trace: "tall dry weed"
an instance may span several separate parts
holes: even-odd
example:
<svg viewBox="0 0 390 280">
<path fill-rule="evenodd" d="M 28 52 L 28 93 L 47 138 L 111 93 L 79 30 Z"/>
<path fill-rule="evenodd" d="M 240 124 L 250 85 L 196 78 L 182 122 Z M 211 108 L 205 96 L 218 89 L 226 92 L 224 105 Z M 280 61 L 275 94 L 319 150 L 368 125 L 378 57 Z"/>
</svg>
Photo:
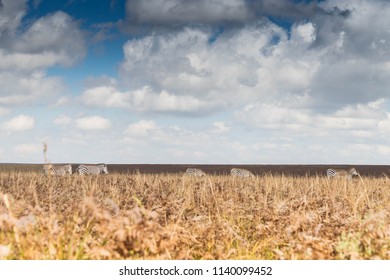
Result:
<svg viewBox="0 0 390 280">
<path fill-rule="evenodd" d="M 298 177 L 266 175 L 252 179 L 242 179 L 225 176 L 188 177 L 182 174 L 112 174 L 105 176 L 82 176 L 54 177 L 32 172 L 21 173 L 13 172 L 0 172 L 0 258 L 7 259 L 390 259 L 390 201 L 389 178 L 358 178 L 352 181 L 340 180 L 329 180 L 324 177 Z"/>
</svg>

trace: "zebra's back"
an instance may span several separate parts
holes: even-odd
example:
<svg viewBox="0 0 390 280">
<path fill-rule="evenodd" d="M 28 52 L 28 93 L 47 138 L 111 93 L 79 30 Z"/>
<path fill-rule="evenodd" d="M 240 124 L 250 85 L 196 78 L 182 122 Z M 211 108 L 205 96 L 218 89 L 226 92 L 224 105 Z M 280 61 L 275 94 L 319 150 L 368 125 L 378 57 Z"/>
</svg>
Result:
<svg viewBox="0 0 390 280">
<path fill-rule="evenodd" d="M 49 165 L 45 165 L 43 168 L 43 171 L 45 175 L 46 175 L 65 176 L 69 174 L 70 176 L 72 173 L 72 168 L 71 164 L 61 165 L 62 166 L 57 166 L 50 164 Z"/>
<path fill-rule="evenodd" d="M 79 165 L 76 170 L 77 173 L 81 175 L 95 175 L 104 174 L 108 174 L 108 172 L 106 164 L 100 164 L 96 165 Z"/>
<path fill-rule="evenodd" d="M 189 168 L 186 170 L 186 174 L 192 176 L 200 176 L 198 177 L 204 176 L 206 175 L 204 171 L 200 169 L 196 168 Z"/>
<path fill-rule="evenodd" d="M 232 168 L 230 172 L 230 174 L 234 177 L 240 177 L 249 178 L 247 177 L 253 178 L 254 176 L 249 170 L 238 168 Z"/>
<path fill-rule="evenodd" d="M 343 169 L 328 168 L 326 174 L 327 174 L 327 178 L 343 178 L 352 179 L 352 177 L 356 175 L 356 176 L 359 175 L 354 167 L 347 170 Z"/>
</svg>

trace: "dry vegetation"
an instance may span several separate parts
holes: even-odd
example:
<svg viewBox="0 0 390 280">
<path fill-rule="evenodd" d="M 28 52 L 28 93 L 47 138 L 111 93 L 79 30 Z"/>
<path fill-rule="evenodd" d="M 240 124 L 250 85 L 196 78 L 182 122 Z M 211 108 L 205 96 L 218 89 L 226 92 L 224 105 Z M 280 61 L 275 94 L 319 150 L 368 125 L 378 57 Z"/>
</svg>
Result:
<svg viewBox="0 0 390 280">
<path fill-rule="evenodd" d="M 386 178 L 359 178 L 350 182 L 343 180 L 328 180 L 323 177 L 291 177 L 267 175 L 249 179 L 235 179 L 228 176 L 208 176 L 204 178 L 193 178 L 180 174 L 145 175 L 139 174 L 112 174 L 104 176 L 80 176 L 74 175 L 64 178 L 48 177 L 32 172 L 0 172 L 0 259 L 390 259 L 390 180 Z"/>
</svg>

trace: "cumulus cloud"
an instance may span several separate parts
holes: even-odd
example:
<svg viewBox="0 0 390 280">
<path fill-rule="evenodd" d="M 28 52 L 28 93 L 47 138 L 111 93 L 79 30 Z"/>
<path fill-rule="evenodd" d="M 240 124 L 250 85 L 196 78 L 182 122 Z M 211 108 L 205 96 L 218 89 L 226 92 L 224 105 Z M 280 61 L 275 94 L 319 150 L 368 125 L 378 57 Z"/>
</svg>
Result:
<svg viewBox="0 0 390 280">
<path fill-rule="evenodd" d="M 63 106 L 69 103 L 70 99 L 68 96 L 62 96 L 58 98 L 54 105 L 55 107 L 62 106 Z"/>
<path fill-rule="evenodd" d="M 26 9 L 25 5 L 21 5 L 15 6 L 7 2 L 3 11 L 9 8 L 15 9 L 13 16 L 17 18 L 14 23 L 6 18 L 0 23 L 6 31 L 2 39 L 0 51 L 0 57 L 2 62 L 0 70 L 8 70 L 29 71 L 41 68 L 45 68 L 56 65 L 63 65 L 68 66 L 82 58 L 85 54 L 85 44 L 84 35 L 77 22 L 64 12 L 58 12 L 44 16 L 39 18 L 26 28 L 24 32 L 17 32 L 19 27 L 22 25 L 21 19 L 24 14 Z"/>
<path fill-rule="evenodd" d="M 7 40 L 14 35 L 21 22 L 22 19 L 26 12 L 26 0 L 2 0 L 1 2 L 2 4 L 0 10 L 0 18 L 2 19 L 0 22 L 0 46 L 3 46 L 7 44 Z"/>
<path fill-rule="evenodd" d="M 24 61 L 31 61 L 35 67 L 46 67 L 58 64 L 68 66 L 80 59 L 85 55 L 85 46 L 84 35 L 76 22 L 70 16 L 63 12 L 57 12 L 40 18 L 31 25 L 14 43 L 14 49 L 16 53 L 27 54 L 31 55 L 31 59 L 25 58 Z M 37 64 L 40 60 L 41 65 Z M 34 57 L 36 55 L 39 57 Z"/>
<path fill-rule="evenodd" d="M 212 5 L 211 1 L 192 9 L 192 16 L 185 20 L 186 8 L 194 7 L 191 1 L 127 1 L 127 17 L 134 24 L 174 27 L 143 34 L 126 42 L 123 47 L 124 59 L 120 66 L 119 77 L 113 81 L 87 87 L 82 96 L 83 104 L 93 107 L 120 108 L 133 112 L 194 113 L 198 115 L 223 113 L 227 120 L 209 124 L 213 137 L 238 137 L 240 141 L 226 140 L 225 145 L 248 158 L 254 158 L 251 152 L 254 148 L 261 157 L 262 148 L 274 151 L 267 154 L 267 159 L 283 159 L 277 152 L 298 155 L 309 146 L 325 162 L 342 147 L 346 146 L 344 153 L 338 153 L 340 159 L 344 156 L 355 159 L 354 152 L 370 144 L 371 150 L 364 149 L 365 155 L 383 153 L 390 130 L 390 119 L 387 113 L 390 63 L 389 58 L 389 34 L 386 26 L 390 25 L 390 5 L 385 1 L 336 1 L 330 0 L 310 3 L 286 1 L 247 1 L 236 10 L 242 17 L 233 24 L 227 24 L 232 15 L 218 16 L 219 10 L 215 10 L 208 20 L 203 19 L 199 11 Z M 133 137 L 129 132 L 131 128 L 153 141 L 165 141 L 170 133 L 183 141 L 189 141 L 191 132 L 184 129 L 177 130 L 159 126 L 154 122 L 143 121 L 128 126 L 127 135 Z M 267 19 L 261 19 L 263 15 L 279 16 L 293 21 L 287 30 Z M 241 1 L 226 1 L 225 8 Z M 225 29 L 216 31 L 216 23 L 222 24 Z M 241 137 L 236 136 L 243 128 L 247 134 Z M 261 135 L 264 140 L 258 141 L 254 134 Z"/>
<path fill-rule="evenodd" d="M 81 97 L 83 104 L 94 107 L 115 108 L 130 108 L 142 112 L 146 111 L 159 112 L 180 112 L 184 113 L 189 112 L 197 112 L 203 110 L 210 105 L 205 102 L 190 96 L 176 96 L 164 90 L 158 93 L 154 91 L 148 86 L 132 91 L 121 92 L 115 86 L 101 86 L 90 88 L 84 91 Z"/>
<path fill-rule="evenodd" d="M 259 1 L 249 1 L 247 2 L 253 12 L 258 16 L 269 16 L 278 17 L 284 19 L 290 19 L 298 21 L 309 18 L 314 15 L 315 12 L 321 12 L 320 8 L 317 5 L 317 1 L 300 1 L 280 0 L 276 1 L 272 0 L 261 0 Z"/>
<path fill-rule="evenodd" d="M 62 126 L 67 125 L 69 125 L 71 123 L 72 119 L 69 117 L 65 115 L 61 115 L 59 116 L 55 119 L 53 121 L 54 124 Z"/>
<path fill-rule="evenodd" d="M 308 48 L 315 38 L 315 28 L 310 22 L 295 26 L 290 39 L 285 30 L 266 20 L 240 29 L 235 29 L 225 34 L 221 34 L 212 44 L 208 41 L 211 35 L 208 31 L 195 28 L 188 28 L 170 33 L 162 33 L 128 41 L 124 46 L 125 59 L 121 66 L 120 73 L 120 82 L 123 87 L 130 89 L 126 92 L 113 92 L 108 96 L 103 98 L 107 93 L 100 93 L 103 99 L 111 103 L 110 99 L 121 100 L 121 104 L 128 102 L 136 104 L 135 108 L 144 108 L 143 111 L 164 111 L 215 112 L 257 100 L 275 99 L 283 95 L 298 95 L 293 98 L 299 98 L 310 91 L 311 82 L 320 63 L 319 59 Z M 88 102 L 93 103 L 94 97 L 86 98 Z M 100 94 L 95 92 L 95 96 Z"/>
<path fill-rule="evenodd" d="M 123 47 L 125 59 L 121 66 L 121 74 L 126 85 L 138 88 L 148 85 L 151 86 L 157 90 L 161 90 L 163 85 L 167 91 L 174 84 L 179 87 L 186 93 L 190 90 L 200 92 L 208 86 L 202 82 L 209 77 L 209 74 L 200 63 L 204 63 L 204 57 L 197 57 L 203 51 L 205 56 L 209 56 L 209 48 L 208 43 L 209 33 L 201 30 L 191 28 L 182 31 L 170 33 L 162 33 L 128 41 Z M 198 62 L 198 68 L 191 65 L 190 55 L 192 55 L 194 63 Z"/>
<path fill-rule="evenodd" d="M 209 23 L 213 24 L 217 23 L 236 22 L 243 22 L 252 17 L 252 13 L 244 0 L 213 0 L 209 1 L 203 0 L 196 1 L 182 0 L 165 0 L 161 1 L 157 0 L 146 1 L 136 0 L 128 0 L 126 3 L 126 12 L 128 24 L 147 24 L 159 26 L 164 25 L 172 25 L 194 23 Z"/>
<path fill-rule="evenodd" d="M 310 124 L 312 120 L 311 119 L 308 113 L 301 112 L 298 110 L 277 105 L 273 104 L 252 104 L 246 106 L 242 112 L 236 113 L 236 117 L 249 126 L 271 129 L 302 129 L 306 125 Z"/>
<path fill-rule="evenodd" d="M 35 122 L 34 118 L 26 115 L 20 115 L 13 118 L 8 121 L 3 122 L 1 126 L 5 131 L 12 132 L 19 132 L 23 131 L 30 130 L 35 127 Z"/>
<path fill-rule="evenodd" d="M 251 1 L 237 0 L 224 1 L 154 0 L 149 1 L 127 0 L 125 24 L 142 29 L 138 36 L 132 36 L 123 46 L 123 60 L 119 65 L 119 76 L 88 79 L 84 91 L 74 99 L 96 114 L 102 109 L 119 109 L 116 116 L 142 119 L 118 128 L 107 119 L 98 116 L 75 118 L 70 113 L 56 117 L 53 124 L 66 126 L 74 132 L 65 139 L 70 143 L 85 145 L 93 138 L 93 131 L 111 128 L 121 150 L 136 153 L 136 145 L 151 147 L 147 156 L 163 163 L 172 153 L 175 159 L 186 158 L 205 160 L 263 162 L 293 161 L 298 157 L 304 161 L 314 156 L 321 162 L 349 159 L 349 161 L 386 155 L 390 130 L 389 101 L 390 48 L 389 43 L 390 5 L 387 1 L 349 0 L 302 1 L 272 0 Z M 50 14 L 27 23 L 21 21 L 26 10 L 24 1 L 2 0 L 3 6 L 13 17 L 2 14 L 6 21 L 0 21 L 0 114 L 7 114 L 12 106 L 34 102 L 58 101 L 61 105 L 67 100 L 59 98 L 64 90 L 63 80 L 47 76 L 46 70 L 53 65 L 72 65 L 82 57 L 84 48 L 83 34 L 78 23 L 64 12 Z M 176 117 L 184 115 L 188 117 L 197 116 L 183 126 L 183 120 Z M 276 25 L 275 17 L 287 21 L 288 27 Z M 145 160 L 144 150 L 138 152 L 138 159 Z M 198 127 L 209 128 L 206 132 Z M 6 121 L 0 127 L 5 128 Z"/>
<path fill-rule="evenodd" d="M 268 104 L 255 104 L 235 113 L 236 119 L 243 127 L 261 136 L 262 141 L 255 141 L 256 145 L 251 145 L 252 149 L 265 153 L 261 158 L 274 162 L 285 162 L 296 163 L 296 157 L 302 162 L 317 163 L 344 163 L 348 162 L 358 164 L 377 163 L 385 163 L 384 155 L 390 134 L 390 117 L 387 111 L 389 101 L 378 100 L 364 104 L 348 105 L 336 111 L 320 111 L 290 107 L 284 104 L 280 107 L 275 103 L 272 107 Z"/>
<path fill-rule="evenodd" d="M 282 106 L 275 104 L 252 104 L 247 106 L 242 110 L 236 112 L 235 117 L 248 127 L 285 131 L 287 134 L 295 130 L 297 134 L 302 132 L 315 134 L 322 133 L 332 134 L 339 136 L 335 131 L 349 131 L 357 136 L 364 136 L 363 131 L 373 131 L 379 126 L 385 129 L 388 118 L 388 114 L 385 109 L 388 103 L 384 103 L 382 99 L 378 101 L 365 104 L 349 105 L 337 111 L 328 113 L 322 113 L 307 109 L 303 110 L 299 108 L 290 107 L 285 104 Z"/>
<path fill-rule="evenodd" d="M 0 105 L 12 106 L 34 102 L 37 100 L 51 100 L 56 96 L 64 92 L 65 87 L 61 79 L 57 77 L 47 77 L 43 71 L 34 71 L 28 74 L 23 74 L 5 71 L 4 72 L 0 71 L 0 83 L 3 85 L 0 89 Z"/>
<path fill-rule="evenodd" d="M 56 65 L 71 66 L 85 56 L 86 48 L 84 35 L 79 26 L 78 22 L 64 12 L 58 12 L 44 16 L 28 22 L 23 22 L 23 18 L 27 11 L 26 1 L 18 0 L 13 1 L 3 0 L 3 7 L 0 11 L 0 82 L 2 86 L 0 90 L 0 105 L 13 106 L 39 101 L 52 102 L 52 97 L 57 97 L 63 93 L 65 86 L 63 80 L 57 77 L 50 77 L 46 74 L 48 68 Z"/>
<path fill-rule="evenodd" d="M 145 87 L 132 92 L 132 96 L 134 107 L 144 111 L 169 112 L 197 112 L 201 110 L 208 104 L 194 97 L 186 95 L 182 96 L 178 96 L 170 93 L 164 90 L 159 93 L 154 93 L 149 87 Z"/>
<path fill-rule="evenodd" d="M 244 24 L 249 23 L 267 16 L 273 16 L 286 19 L 301 20 L 309 17 L 321 8 L 314 2 L 294 2 L 287 0 L 280 0 L 276 1 L 270 0 L 249 1 L 241 0 L 201 0 L 197 1 L 185 0 L 152 0 L 148 1 L 136 0 L 127 0 L 126 5 L 126 22 L 128 26 L 133 27 L 137 25 L 157 27 L 173 27 L 182 25 L 197 24 L 201 25 Z"/>
<path fill-rule="evenodd" d="M 124 90 L 116 90 L 107 99 L 109 104 L 114 100 L 122 105 L 134 103 L 134 96 L 153 96 L 153 102 L 148 98 L 143 98 L 144 111 L 155 110 L 160 96 L 167 94 L 174 104 L 181 104 L 180 98 L 185 97 L 185 102 L 193 104 L 186 111 L 203 111 L 215 112 L 259 102 L 272 105 L 276 100 L 280 100 L 278 105 L 334 112 L 350 104 L 365 104 L 387 96 L 386 92 L 390 85 L 388 77 L 390 69 L 387 52 L 390 48 L 387 44 L 390 40 L 386 27 L 389 23 L 390 4 L 383 2 L 361 1 L 351 2 L 327 0 L 320 3 L 302 4 L 292 4 L 290 0 L 276 3 L 269 1 L 261 1 L 261 6 L 271 10 L 271 6 L 289 7 L 288 5 L 302 6 L 313 8 L 316 13 L 307 11 L 310 20 L 293 23 L 289 31 L 267 20 L 252 21 L 240 27 L 229 28 L 215 37 L 212 29 L 189 26 L 166 32 L 157 32 L 150 35 L 129 40 L 124 46 L 124 60 L 120 68 L 119 84 Z M 162 2 L 174 6 L 187 5 L 187 1 Z M 377 12 L 383 16 L 377 17 L 372 16 Z"/>
<path fill-rule="evenodd" d="M 231 128 L 228 126 L 227 126 L 225 122 L 221 121 L 218 121 L 213 123 L 214 131 L 216 133 L 224 133 L 228 132 Z"/>
<path fill-rule="evenodd" d="M 376 1 L 358 0 L 353 2 L 342 0 L 343 1 L 328 0 L 320 3 L 320 7 L 325 11 L 330 12 L 336 9 L 349 11 L 348 16 L 341 17 L 337 16 L 330 18 L 321 14 L 317 14 L 312 20 L 322 28 L 318 30 L 317 39 L 322 43 L 329 44 L 333 41 L 337 41 L 342 34 L 343 38 L 342 45 L 350 51 L 346 55 L 353 55 L 358 54 L 378 58 L 384 54 L 389 52 L 389 44 L 388 40 L 389 34 L 387 34 L 385 26 L 389 23 L 388 15 L 390 8 L 390 3 L 387 1 Z M 333 21 L 329 19 L 334 19 Z"/>
<path fill-rule="evenodd" d="M 87 117 L 79 118 L 75 120 L 76 128 L 80 129 L 81 130 L 105 130 L 110 128 L 111 127 L 111 123 L 108 119 L 98 116 L 89 116 L 91 117 Z"/>
<path fill-rule="evenodd" d="M 139 137 L 144 137 L 146 136 L 157 129 L 157 126 L 155 122 L 151 120 L 142 120 L 135 123 L 129 125 L 125 131 L 125 134 L 132 136 Z"/>
<path fill-rule="evenodd" d="M 128 92 L 121 92 L 117 89 L 115 85 L 103 85 L 101 86 L 97 86 L 89 88 L 84 91 L 81 96 L 81 100 L 85 105 L 89 106 L 93 106 L 111 108 L 125 108 L 131 106 L 130 93 Z"/>
</svg>

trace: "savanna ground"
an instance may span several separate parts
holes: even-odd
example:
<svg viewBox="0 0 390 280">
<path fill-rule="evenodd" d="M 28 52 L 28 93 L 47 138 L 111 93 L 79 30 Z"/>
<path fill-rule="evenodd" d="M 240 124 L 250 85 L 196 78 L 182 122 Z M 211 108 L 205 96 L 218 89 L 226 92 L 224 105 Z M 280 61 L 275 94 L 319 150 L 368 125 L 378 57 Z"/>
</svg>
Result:
<svg viewBox="0 0 390 280">
<path fill-rule="evenodd" d="M 82 176 L 74 175 L 62 178 L 51 176 L 46 177 L 39 172 L 3 170 L 0 174 L 0 259 L 222 259 L 390 259 L 390 179 L 385 176 L 374 177 L 362 176 L 350 181 L 341 179 L 329 180 L 323 176 L 288 176 L 265 173 L 253 179 L 239 179 L 224 175 L 210 175 L 203 178 L 189 177 L 181 173 L 149 174 L 112 173 L 104 176 Z"/>
</svg>

